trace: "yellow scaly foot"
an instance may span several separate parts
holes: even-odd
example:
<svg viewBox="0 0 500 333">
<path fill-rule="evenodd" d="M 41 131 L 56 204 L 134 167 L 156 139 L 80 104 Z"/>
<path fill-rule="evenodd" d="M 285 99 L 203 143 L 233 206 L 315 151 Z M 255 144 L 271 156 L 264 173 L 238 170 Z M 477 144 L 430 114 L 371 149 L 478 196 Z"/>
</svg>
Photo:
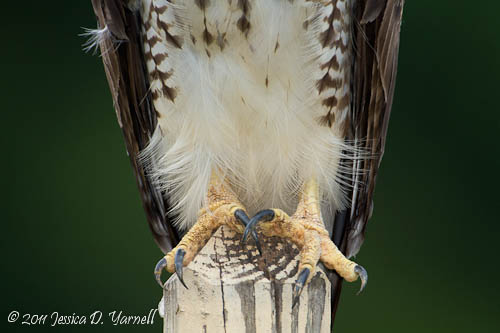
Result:
<svg viewBox="0 0 500 333">
<path fill-rule="evenodd" d="M 256 214 L 246 226 L 243 237 L 244 242 L 250 233 L 255 233 L 255 229 L 258 225 L 262 233 L 269 237 L 276 236 L 289 239 L 301 249 L 300 254 L 299 271 L 294 290 L 294 306 L 298 300 L 304 286 L 312 277 L 319 260 L 329 269 L 335 270 L 343 278 L 349 282 L 353 282 L 359 277 L 361 281 L 360 293 L 364 288 L 368 279 L 366 269 L 345 257 L 333 242 L 328 233 L 321 218 L 318 186 L 315 180 L 311 180 L 305 186 L 295 213 L 291 217 L 279 209 L 264 210 Z"/>
</svg>

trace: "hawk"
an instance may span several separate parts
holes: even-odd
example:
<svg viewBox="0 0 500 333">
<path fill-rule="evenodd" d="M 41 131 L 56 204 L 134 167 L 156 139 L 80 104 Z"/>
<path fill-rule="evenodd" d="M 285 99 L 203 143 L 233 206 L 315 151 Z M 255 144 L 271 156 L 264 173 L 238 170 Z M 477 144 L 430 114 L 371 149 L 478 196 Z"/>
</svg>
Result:
<svg viewBox="0 0 500 333">
<path fill-rule="evenodd" d="M 349 259 L 358 252 L 364 239 L 366 224 L 372 213 L 375 180 L 384 149 L 395 84 L 400 29 L 404 0 L 92 0 L 99 28 L 91 32 L 90 46 L 99 44 L 114 104 L 140 191 L 150 227 L 156 241 L 165 254 L 154 270 L 158 283 L 163 269 L 177 273 L 182 282 L 182 268 L 192 260 L 218 227 L 224 224 L 258 243 L 259 235 L 283 237 L 296 244 L 300 250 L 299 271 L 294 293 L 296 299 L 314 271 L 319 261 L 346 281 L 354 281 L 359 277 L 363 288 L 367 280 L 367 270 Z M 341 278 L 334 281 L 333 303 L 338 301 Z"/>
</svg>

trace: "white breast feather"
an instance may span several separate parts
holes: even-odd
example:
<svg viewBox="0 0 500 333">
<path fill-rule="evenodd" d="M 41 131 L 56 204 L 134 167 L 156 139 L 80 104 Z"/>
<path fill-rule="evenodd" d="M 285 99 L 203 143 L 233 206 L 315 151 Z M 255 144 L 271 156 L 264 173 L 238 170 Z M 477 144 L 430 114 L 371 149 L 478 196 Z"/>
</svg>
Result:
<svg viewBox="0 0 500 333">
<path fill-rule="evenodd" d="M 342 151 L 352 148 L 345 144 L 339 128 L 320 125 L 318 121 L 325 112 L 315 84 L 324 74 L 318 65 L 336 49 L 322 49 L 316 36 L 325 29 L 323 17 L 333 8 L 308 1 L 251 0 L 250 30 L 246 37 L 237 27 L 237 20 L 243 15 L 236 1 L 211 1 L 204 12 L 192 1 L 143 0 L 143 18 L 153 17 L 151 28 L 144 32 L 147 38 L 158 38 L 162 41 L 153 45 L 146 42 L 145 51 L 153 55 L 168 54 L 159 64 L 148 60 L 148 69 L 152 72 L 159 69 L 164 73 L 171 73 L 165 82 L 177 91 L 174 102 L 164 96 L 153 101 L 160 115 L 158 127 L 148 147 L 141 155 L 150 167 L 150 176 L 167 192 L 181 227 L 188 228 L 195 223 L 198 211 L 203 205 L 211 173 L 214 169 L 226 176 L 231 186 L 251 215 L 264 208 L 280 208 L 290 213 L 294 211 L 301 185 L 311 177 L 317 177 L 326 205 L 338 210 L 346 203 L 338 172 Z M 166 35 L 158 23 L 158 18 L 169 25 L 171 34 L 182 37 L 182 49 L 170 47 Z M 214 40 L 208 47 L 203 41 L 204 16 Z M 161 91 L 162 82 L 152 74 L 151 81 L 153 91 Z M 302 25 L 307 19 L 309 24 L 307 31 Z M 164 8 L 151 14 L 153 8 Z M 339 54 L 339 61 L 343 61 L 343 55 Z"/>
</svg>

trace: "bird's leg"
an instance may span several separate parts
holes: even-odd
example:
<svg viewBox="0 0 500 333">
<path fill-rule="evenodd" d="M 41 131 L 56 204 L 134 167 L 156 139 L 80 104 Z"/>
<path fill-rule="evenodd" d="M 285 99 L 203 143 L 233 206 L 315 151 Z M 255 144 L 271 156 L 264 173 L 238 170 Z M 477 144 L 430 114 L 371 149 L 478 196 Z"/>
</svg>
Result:
<svg viewBox="0 0 500 333">
<path fill-rule="evenodd" d="M 159 284 L 163 286 L 161 279 L 161 273 L 164 268 L 171 273 L 176 272 L 182 284 L 186 286 L 183 281 L 182 268 L 190 263 L 216 230 L 222 225 L 226 225 L 239 233 L 243 233 L 245 227 L 250 221 L 243 207 L 234 194 L 225 183 L 213 172 L 210 182 L 206 200 L 206 206 L 200 210 L 197 221 L 185 235 L 176 247 L 169 252 L 166 256 L 159 261 L 155 268 L 154 273 Z M 254 230 L 252 235 L 256 240 L 258 239 Z"/>
<path fill-rule="evenodd" d="M 361 291 L 367 283 L 367 273 L 363 267 L 346 258 L 333 242 L 328 233 L 321 218 L 319 191 L 317 182 L 313 179 L 305 184 L 296 211 L 292 216 L 288 216 L 285 212 L 279 209 L 265 210 L 261 213 L 266 214 L 268 222 L 252 218 L 245 230 L 243 240 L 247 238 L 248 234 L 255 232 L 255 227 L 258 225 L 262 233 L 267 237 L 276 236 L 286 238 L 292 241 L 301 249 L 300 253 L 299 272 L 294 291 L 294 304 L 296 303 L 304 286 L 312 277 L 319 259 L 329 269 L 335 270 L 341 277 L 350 282 L 355 281 L 359 276 L 361 280 Z"/>
</svg>

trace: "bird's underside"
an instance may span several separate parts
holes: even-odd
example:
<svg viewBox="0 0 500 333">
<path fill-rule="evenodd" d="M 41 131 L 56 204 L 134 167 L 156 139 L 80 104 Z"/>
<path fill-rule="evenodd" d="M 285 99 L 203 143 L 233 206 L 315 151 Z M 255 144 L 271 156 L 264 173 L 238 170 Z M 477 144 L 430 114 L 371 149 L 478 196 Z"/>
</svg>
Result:
<svg viewBox="0 0 500 333">
<path fill-rule="evenodd" d="M 182 266 L 187 265 L 221 224 L 227 224 L 239 232 L 244 224 L 257 239 L 254 227 L 259 218 L 270 220 L 259 225 L 266 235 L 286 237 L 302 248 L 297 296 L 321 257 L 327 267 L 334 269 L 345 279 L 352 281 L 364 270 L 344 257 L 333 243 L 321 217 L 321 201 L 331 212 L 342 208 L 345 201 L 341 185 L 337 178 L 342 151 L 353 152 L 355 148 L 344 142 L 341 134 L 349 107 L 350 16 L 346 1 L 338 1 L 332 8 L 310 1 L 275 1 L 261 0 L 232 2 L 182 1 L 170 4 L 163 1 L 149 0 L 143 2 L 142 14 L 145 57 L 150 77 L 154 104 L 160 115 L 155 139 L 145 151 L 143 157 L 150 167 L 150 173 L 172 197 L 180 228 L 191 228 L 182 240 L 156 267 L 157 277 L 164 267 L 182 277 Z M 321 32 L 328 29 L 328 17 L 335 14 L 336 35 L 329 37 L 337 46 L 321 48 Z M 285 211 L 292 212 L 298 200 L 298 209 L 290 218 Z M 177 45 L 169 48 L 169 38 Z M 275 206 L 282 209 L 268 210 Z"/>
<path fill-rule="evenodd" d="M 182 267 L 189 263 L 217 229 L 224 224 L 242 234 L 242 239 L 253 238 L 258 247 L 259 235 L 283 237 L 296 244 L 301 251 L 298 277 L 295 292 L 297 297 L 319 261 L 349 282 L 361 277 L 363 287 L 367 280 L 366 270 L 348 259 L 357 252 L 364 238 L 364 228 L 370 214 L 375 177 L 383 150 L 394 87 L 400 24 L 403 1 L 305 0 L 193 0 L 92 0 L 101 27 L 97 32 L 115 104 L 138 180 L 150 225 L 158 243 L 166 255 L 157 265 L 155 273 L 160 283 L 161 270 L 176 271 L 182 281 Z"/>
</svg>

